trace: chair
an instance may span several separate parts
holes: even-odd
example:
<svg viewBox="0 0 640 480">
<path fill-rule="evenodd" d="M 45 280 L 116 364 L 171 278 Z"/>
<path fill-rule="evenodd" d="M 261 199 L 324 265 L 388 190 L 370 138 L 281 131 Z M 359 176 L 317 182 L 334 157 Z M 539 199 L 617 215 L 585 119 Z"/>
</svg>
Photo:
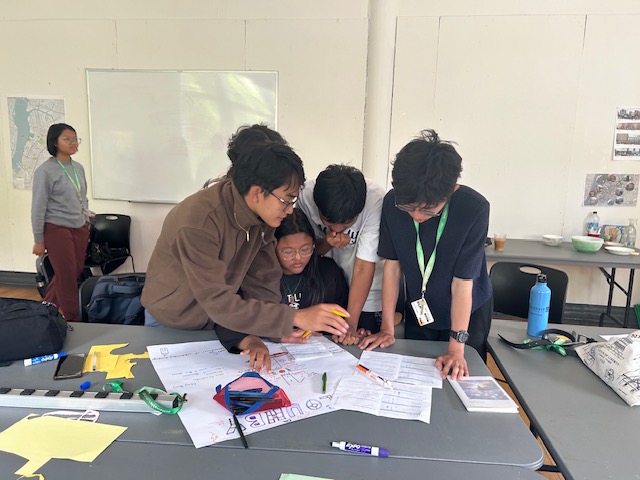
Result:
<svg viewBox="0 0 640 480">
<path fill-rule="evenodd" d="M 548 285 L 551 291 L 551 300 L 549 316 L 549 323 L 562 323 L 563 308 L 565 304 L 568 281 L 566 272 L 548 267 L 528 264 L 505 262 L 497 262 L 490 268 L 490 278 L 493 286 L 494 312 L 520 317 L 526 319 L 528 315 L 528 309 L 530 290 L 536 282 L 536 276 L 540 273 L 546 274 Z"/>
<path fill-rule="evenodd" d="M 133 272 L 135 272 L 135 266 L 133 258 L 130 252 L 130 231 L 131 219 L 129 216 L 120 214 L 97 214 L 91 224 L 89 244 L 87 252 L 86 263 L 87 266 L 99 266 L 103 274 L 107 275 L 123 264 L 127 258 L 131 258 Z"/>
</svg>

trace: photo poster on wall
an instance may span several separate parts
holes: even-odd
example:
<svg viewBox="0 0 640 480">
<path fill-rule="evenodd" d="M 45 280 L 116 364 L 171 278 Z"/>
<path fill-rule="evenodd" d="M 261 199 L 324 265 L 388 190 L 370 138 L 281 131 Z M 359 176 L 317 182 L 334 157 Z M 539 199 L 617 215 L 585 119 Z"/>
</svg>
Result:
<svg viewBox="0 0 640 480">
<path fill-rule="evenodd" d="M 613 160 L 633 160 L 640 161 L 640 107 L 636 106 L 622 107 L 617 108 L 615 133 L 613 155 Z"/>
<path fill-rule="evenodd" d="M 597 173 L 586 175 L 584 194 L 583 206 L 600 206 L 625 207 L 637 205 L 638 187 L 638 183 L 640 179 L 640 175 L 634 174 Z"/>
<path fill-rule="evenodd" d="M 278 72 L 252 71 L 168 71 L 146 70 L 99 70 L 87 69 L 87 75 L 93 191 L 93 198 L 153 203 L 178 203 L 201 188 L 206 180 L 225 174 L 230 165 L 226 152 L 229 139 L 241 126 L 262 123 L 276 130 L 277 126 Z"/>
<path fill-rule="evenodd" d="M 50 126 L 57 123 L 63 123 L 65 119 L 65 106 L 63 98 L 50 98 L 27 96 L 8 96 L 7 100 L 11 155 L 12 175 L 12 184 L 14 189 L 21 190 L 30 190 L 32 186 L 34 173 L 37 167 L 50 157 L 47 147 L 47 133 Z"/>
</svg>

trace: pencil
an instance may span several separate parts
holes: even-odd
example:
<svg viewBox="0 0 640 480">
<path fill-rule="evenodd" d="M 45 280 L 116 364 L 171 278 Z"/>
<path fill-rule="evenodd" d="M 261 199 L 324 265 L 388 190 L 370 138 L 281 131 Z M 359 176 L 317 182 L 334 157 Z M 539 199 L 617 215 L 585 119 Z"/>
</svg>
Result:
<svg viewBox="0 0 640 480">
<path fill-rule="evenodd" d="M 310 336 L 312 332 L 307 330 L 308 331 L 306 331 L 302 334 L 301 338 L 304 339 Z"/>
<path fill-rule="evenodd" d="M 330 313 L 337 315 L 344 318 L 347 318 L 347 315 L 337 310 L 333 309 L 329 311 L 331 312 Z"/>
<path fill-rule="evenodd" d="M 97 368 L 97 352 L 95 351 L 93 352 L 92 365 L 92 371 L 94 371 L 95 372 Z"/>
</svg>

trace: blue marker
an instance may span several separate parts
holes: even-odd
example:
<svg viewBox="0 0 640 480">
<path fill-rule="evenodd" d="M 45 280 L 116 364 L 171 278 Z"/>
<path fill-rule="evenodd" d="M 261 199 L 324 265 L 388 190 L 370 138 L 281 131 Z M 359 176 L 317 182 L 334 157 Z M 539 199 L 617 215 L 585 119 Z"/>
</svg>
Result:
<svg viewBox="0 0 640 480">
<path fill-rule="evenodd" d="M 55 360 L 59 358 L 67 356 L 67 352 L 61 352 L 27 359 L 24 359 L 24 366 L 28 366 L 50 361 Z"/>
</svg>

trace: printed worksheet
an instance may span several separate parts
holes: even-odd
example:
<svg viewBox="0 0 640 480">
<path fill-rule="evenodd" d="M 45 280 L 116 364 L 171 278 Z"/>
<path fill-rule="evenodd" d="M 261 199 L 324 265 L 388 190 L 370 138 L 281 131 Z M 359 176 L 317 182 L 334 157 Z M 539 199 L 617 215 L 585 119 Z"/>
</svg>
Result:
<svg viewBox="0 0 640 480">
<path fill-rule="evenodd" d="M 230 412 L 213 399 L 218 385 L 222 387 L 239 377 L 249 369 L 247 356 L 229 354 L 219 341 L 207 341 L 176 344 L 156 345 L 147 347 L 151 361 L 167 392 L 187 393 L 188 400 L 179 415 L 194 444 L 197 448 L 240 437 Z M 259 372 L 264 379 L 282 388 L 293 404 L 289 407 L 258 412 L 243 416 L 239 414 L 238 419 L 245 435 L 336 410 L 335 406 L 331 404 L 331 396 L 343 375 L 351 376 L 357 364 L 357 359 L 338 345 L 323 337 L 314 337 L 313 342 L 320 342 L 329 355 L 309 360 L 296 359 L 287 349 L 287 345 L 266 342 L 272 357 L 272 373 Z M 327 372 L 326 393 L 323 393 L 322 374 Z"/>
<path fill-rule="evenodd" d="M 401 419 L 416 420 L 430 423 L 432 388 L 442 388 L 442 379 L 440 373 L 435 366 L 435 359 L 407 356 L 383 352 L 363 351 L 358 364 L 365 366 L 369 371 L 371 376 L 388 382 L 386 386 L 355 369 L 350 377 L 344 376 L 333 397 L 333 403 L 337 408 L 358 411 L 375 415 Z"/>
<path fill-rule="evenodd" d="M 344 376 L 333 396 L 333 405 L 339 409 L 351 410 L 385 417 L 410 420 L 418 420 L 429 424 L 432 400 L 432 388 L 418 385 L 394 383 L 393 388 L 388 388 L 374 382 L 362 375 L 352 376 Z"/>
<path fill-rule="evenodd" d="M 403 384 L 418 385 L 435 388 L 442 388 L 442 382 L 441 373 L 435 366 L 435 358 L 429 358 L 417 357 L 374 351 L 363 351 L 359 361 L 359 364 L 364 366 L 378 375 L 389 381 L 394 385 Z"/>
<path fill-rule="evenodd" d="M 291 355 L 297 360 L 306 360 L 323 357 L 330 357 L 332 354 L 326 347 L 324 342 L 325 338 L 318 336 L 309 337 L 308 342 L 304 344 L 290 343 L 286 343 L 282 344 Z"/>
</svg>

